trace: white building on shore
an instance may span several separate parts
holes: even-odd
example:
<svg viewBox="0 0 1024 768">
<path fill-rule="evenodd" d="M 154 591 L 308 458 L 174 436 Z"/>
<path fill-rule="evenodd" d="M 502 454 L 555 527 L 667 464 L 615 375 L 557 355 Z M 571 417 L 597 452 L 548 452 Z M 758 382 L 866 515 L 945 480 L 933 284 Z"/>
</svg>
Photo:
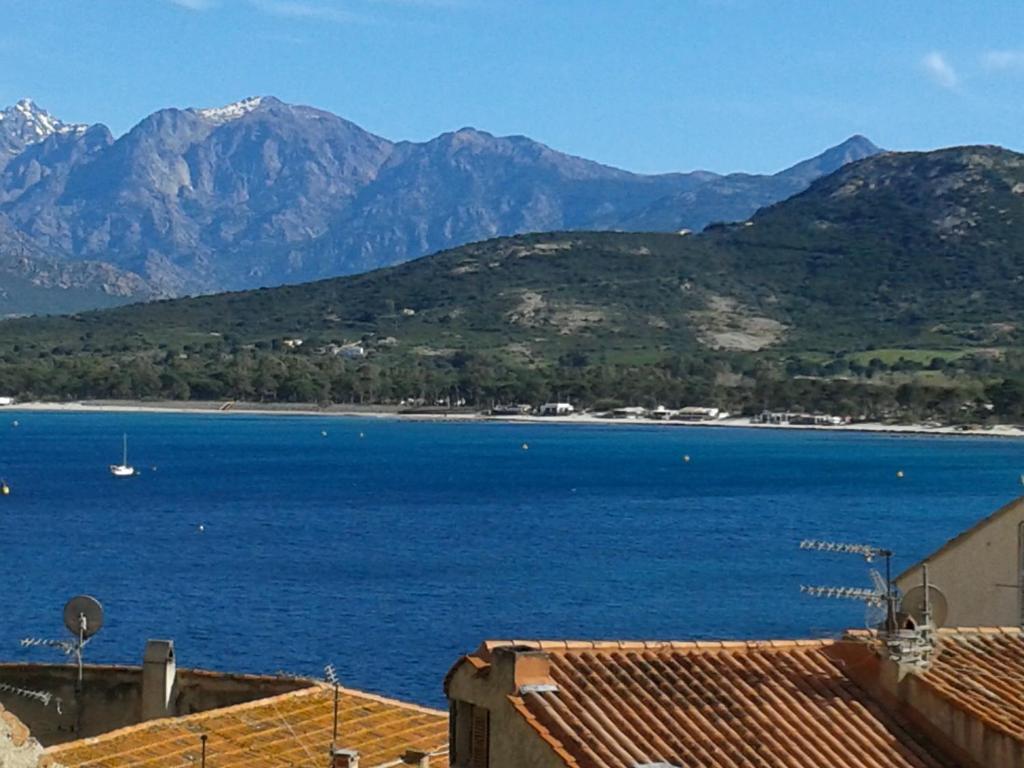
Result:
<svg viewBox="0 0 1024 768">
<path fill-rule="evenodd" d="M 551 402 L 542 404 L 538 410 L 539 416 L 561 416 L 570 415 L 575 412 L 574 406 L 566 402 Z"/>
</svg>

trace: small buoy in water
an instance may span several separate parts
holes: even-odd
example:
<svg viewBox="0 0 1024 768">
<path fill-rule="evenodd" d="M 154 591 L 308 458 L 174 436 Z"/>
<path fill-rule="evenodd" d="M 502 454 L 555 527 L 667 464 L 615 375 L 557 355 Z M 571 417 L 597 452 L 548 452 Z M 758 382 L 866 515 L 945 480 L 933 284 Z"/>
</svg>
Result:
<svg viewBox="0 0 1024 768">
<path fill-rule="evenodd" d="M 322 437 L 327 437 L 327 433 L 328 434 L 326 430 L 322 430 L 320 434 L 321 434 Z"/>
<path fill-rule="evenodd" d="M 903 478 L 904 476 L 904 471 L 902 470 L 898 470 L 896 474 L 897 478 Z"/>
<path fill-rule="evenodd" d="M 200 523 L 197 527 L 197 531 L 201 533 L 205 531 L 205 528 L 204 524 Z"/>
<path fill-rule="evenodd" d="M 18 420 L 14 420 L 12 423 L 12 427 L 16 428 L 20 426 L 20 424 Z"/>
<path fill-rule="evenodd" d="M 364 438 L 365 436 L 366 435 L 362 432 L 359 433 L 359 438 Z"/>
<path fill-rule="evenodd" d="M 530 449 L 529 448 L 528 444 L 524 442 L 521 447 L 523 449 L 522 450 L 526 451 Z"/>
<path fill-rule="evenodd" d="M 156 472 L 157 471 L 157 467 L 155 465 L 150 467 L 152 472 Z"/>
<path fill-rule="evenodd" d="M 10 495 L 10 486 L 4 481 L 0 481 L 0 495 L 6 496 Z"/>
<path fill-rule="evenodd" d="M 690 456 L 688 455 L 684 455 L 682 458 L 683 462 L 685 463 L 689 463 L 690 461 Z"/>
</svg>

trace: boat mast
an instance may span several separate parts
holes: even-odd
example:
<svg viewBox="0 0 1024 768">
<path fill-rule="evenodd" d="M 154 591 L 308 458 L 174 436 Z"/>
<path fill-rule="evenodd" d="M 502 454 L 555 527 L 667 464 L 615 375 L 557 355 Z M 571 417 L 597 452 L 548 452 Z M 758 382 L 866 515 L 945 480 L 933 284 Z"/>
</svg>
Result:
<svg viewBox="0 0 1024 768">
<path fill-rule="evenodd" d="M 122 465 L 127 467 L 127 436 L 125 432 L 123 435 L 123 460 Z"/>
</svg>

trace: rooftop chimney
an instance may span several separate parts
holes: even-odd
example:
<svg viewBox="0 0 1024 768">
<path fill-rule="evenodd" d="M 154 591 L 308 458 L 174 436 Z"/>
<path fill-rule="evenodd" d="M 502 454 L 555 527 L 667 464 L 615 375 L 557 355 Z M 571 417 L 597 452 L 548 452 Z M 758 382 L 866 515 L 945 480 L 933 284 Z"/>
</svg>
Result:
<svg viewBox="0 0 1024 768">
<path fill-rule="evenodd" d="M 401 757 L 402 764 L 408 766 L 415 766 L 418 768 L 429 768 L 430 762 L 430 753 L 413 749 L 408 749 Z"/>
<path fill-rule="evenodd" d="M 332 748 L 331 753 L 331 768 L 359 768 L 359 754 L 357 750 Z"/>
<path fill-rule="evenodd" d="M 557 686 L 551 676 L 549 655 L 529 646 L 498 646 L 493 651 L 492 666 L 503 689 L 515 694 L 530 692 L 542 692 L 557 691 Z"/>
<path fill-rule="evenodd" d="M 145 721 L 175 715 L 173 700 L 176 684 L 176 667 L 173 640 L 149 640 L 146 645 L 143 662 L 142 691 L 142 705 L 141 720 Z"/>
</svg>

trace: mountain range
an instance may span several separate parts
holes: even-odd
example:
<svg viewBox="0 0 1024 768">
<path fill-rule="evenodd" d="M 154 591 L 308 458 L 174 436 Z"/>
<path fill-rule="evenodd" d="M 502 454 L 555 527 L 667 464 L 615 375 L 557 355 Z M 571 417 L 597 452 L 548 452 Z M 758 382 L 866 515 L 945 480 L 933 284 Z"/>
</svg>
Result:
<svg viewBox="0 0 1024 768">
<path fill-rule="evenodd" d="M 978 351 L 993 363 L 1024 339 L 1024 155 L 981 145 L 920 153 L 884 153 L 845 166 L 789 199 L 763 209 L 744 222 L 709 226 L 701 235 L 598 232 L 554 232 L 483 241 L 365 274 L 278 288 L 148 303 L 73 316 L 6 321 L 0 355 L 12 345 L 45 352 L 60 347 L 63 355 L 102 353 L 117 359 L 130 352 L 148 358 L 178 348 L 214 361 L 246 347 L 297 337 L 314 344 L 361 342 L 377 348 L 376 364 L 389 359 L 412 367 L 465 352 L 491 355 L 542 369 L 569 355 L 607 363 L 649 361 L 675 355 L 724 357 L 761 350 L 765 359 L 786 354 L 809 355 L 816 360 L 877 347 Z"/>
<path fill-rule="evenodd" d="M 0 315 L 69 311 L 141 300 L 299 282 L 375 269 L 474 241 L 519 233 L 555 230 L 700 230 L 711 222 L 745 220 L 759 208 L 783 200 L 846 163 L 881 151 L 865 138 L 857 135 L 819 156 L 774 175 L 691 173 L 640 175 L 568 155 L 522 136 L 499 137 L 468 127 L 421 143 L 388 141 L 328 112 L 260 96 L 216 109 L 161 109 L 116 139 L 104 125 L 67 124 L 26 99 L 0 113 Z"/>
</svg>

